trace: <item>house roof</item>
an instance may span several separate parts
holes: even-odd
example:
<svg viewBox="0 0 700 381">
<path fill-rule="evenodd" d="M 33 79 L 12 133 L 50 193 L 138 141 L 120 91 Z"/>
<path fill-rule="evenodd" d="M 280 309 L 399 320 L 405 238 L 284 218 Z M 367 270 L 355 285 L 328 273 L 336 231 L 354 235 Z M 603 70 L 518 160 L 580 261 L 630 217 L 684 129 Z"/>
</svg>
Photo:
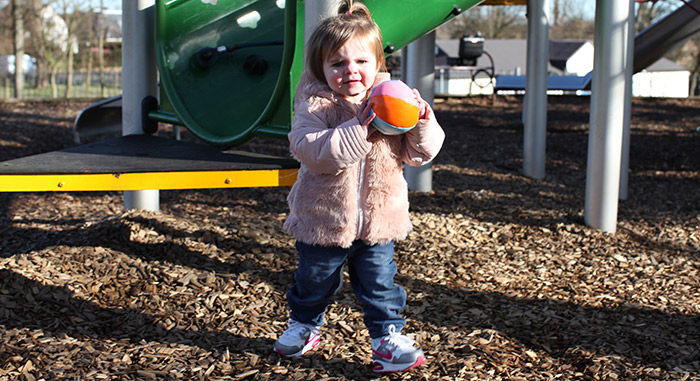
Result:
<svg viewBox="0 0 700 381">
<path fill-rule="evenodd" d="M 521 75 L 526 74 L 527 54 L 527 41 L 510 39 L 498 40 L 487 39 L 484 43 L 484 51 L 493 57 L 495 73 L 511 75 L 517 72 Z M 550 41 L 549 50 L 549 72 L 555 74 L 561 74 L 567 60 L 585 44 L 592 42 L 585 40 L 560 40 Z M 451 58 L 459 58 L 459 39 L 451 40 L 436 40 L 436 45 L 439 54 L 445 54 Z M 645 70 L 650 71 L 681 71 L 688 70 L 665 58 L 661 58 Z M 477 61 L 477 66 L 490 66 L 491 62 L 485 53 Z"/>
<path fill-rule="evenodd" d="M 666 58 L 662 58 L 647 67 L 644 71 L 687 71 L 687 69 Z"/>
<path fill-rule="evenodd" d="M 488 57 L 489 54 L 493 59 L 495 74 L 513 74 L 517 72 L 524 76 L 526 69 L 527 45 L 525 40 L 514 40 L 504 39 L 502 40 L 485 40 L 484 45 L 484 50 L 488 55 L 485 54 L 478 58 L 476 66 L 490 66 L 491 62 Z M 436 46 L 450 57 L 455 58 L 459 58 L 459 40 L 436 40 Z M 560 70 L 555 67 L 550 63 L 549 72 L 560 73 Z"/>
<path fill-rule="evenodd" d="M 582 40 L 570 40 L 554 41 L 550 40 L 549 45 L 549 53 L 550 63 L 561 70 L 565 70 L 567 61 L 587 42 Z"/>
</svg>

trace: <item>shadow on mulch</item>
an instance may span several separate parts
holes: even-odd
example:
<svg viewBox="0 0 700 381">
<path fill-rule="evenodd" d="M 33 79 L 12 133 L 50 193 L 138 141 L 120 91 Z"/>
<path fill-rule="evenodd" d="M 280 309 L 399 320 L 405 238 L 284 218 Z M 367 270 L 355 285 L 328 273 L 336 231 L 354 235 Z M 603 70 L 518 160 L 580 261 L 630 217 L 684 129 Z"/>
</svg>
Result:
<svg viewBox="0 0 700 381">
<path fill-rule="evenodd" d="M 513 297 L 494 292 L 478 292 L 440 285 L 399 275 L 397 282 L 421 291 L 429 299 L 441 300 L 448 294 L 452 304 L 428 305 L 420 314 L 406 313 L 407 318 L 445 328 L 488 329 L 499 331 L 530 349 L 544 352 L 583 370 L 593 366 L 593 354 L 626 353 L 626 360 L 640 366 L 673 370 L 673 366 L 691 363 L 697 359 L 682 356 L 683 348 L 697 348 L 700 344 L 700 316 L 663 312 L 642 306 L 636 307 L 609 301 L 609 307 L 592 307 L 554 300 Z M 160 322 L 163 317 L 150 315 L 127 307 L 103 308 L 91 302 L 74 298 L 67 287 L 48 286 L 7 269 L 0 269 L 0 289 L 7 290 L 0 297 L 3 307 L 13 310 L 16 306 L 20 314 L 1 322 L 7 328 L 41 330 L 57 336 L 64 335 L 86 337 L 99 340 L 126 340 L 135 344 L 143 341 L 194 345 L 209 351 L 249 352 L 264 357 L 276 357 L 269 352 L 274 340 L 263 338 L 251 338 L 232 334 L 226 331 L 191 329 L 165 329 Z M 274 273 L 249 261 L 234 263 L 222 262 L 172 242 L 145 244 L 129 240 L 131 232 L 126 225 L 107 220 L 86 228 L 81 227 L 49 232 L 37 229 L 3 228 L 3 234 L 14 239 L 3 244 L 3 253 L 27 253 L 58 245 L 81 247 L 87 242 L 94 246 L 114 249 L 145 261 L 165 261 L 174 265 L 214 272 L 219 275 L 236 274 L 247 271 L 256 278 L 272 282 L 277 289 L 286 290 L 292 279 L 292 270 Z M 186 233 L 155 220 L 139 216 L 127 216 L 123 220 L 149 226 L 160 234 L 174 237 L 214 235 L 219 233 L 206 231 Z M 246 243 L 221 236 L 216 245 L 226 250 Z M 82 221 L 27 220 L 22 223 L 71 225 Z M 338 359 L 334 363 L 341 368 L 363 366 Z M 169 282 L 155 274 L 150 274 L 146 282 Z M 489 358 L 477 348 L 470 348 L 469 352 Z M 262 251 L 273 252 L 279 247 L 270 245 Z M 251 244 L 261 246 L 252 240 Z"/>
<path fill-rule="evenodd" d="M 162 316 L 153 316 L 128 308 L 104 308 L 90 302 L 74 298 L 71 291 L 64 287 L 49 286 L 27 278 L 10 270 L 0 269 L 0 287 L 12 291 L 2 296 L 2 304 L 8 308 L 21 305 L 22 314 L 8 320 L 3 319 L 3 325 L 9 329 L 38 329 L 56 336 L 86 337 L 102 341 L 128 341 L 134 344 L 145 342 L 194 345 L 209 351 L 222 351 L 227 348 L 234 352 L 251 351 L 267 355 L 272 350 L 273 340 L 265 338 L 249 338 L 232 334 L 226 331 L 204 331 L 181 329 L 164 329 L 161 324 Z"/>
<path fill-rule="evenodd" d="M 514 298 L 496 293 L 483 293 L 451 288 L 403 278 L 398 283 L 411 283 L 429 296 L 451 294 L 456 304 L 430 307 L 418 317 L 407 313 L 408 318 L 443 327 L 457 327 L 469 329 L 494 329 L 521 343 L 528 348 L 545 352 L 583 370 L 595 365 L 592 354 L 618 353 L 622 352 L 632 354 L 626 360 L 641 366 L 672 370 L 673 365 L 686 364 L 695 359 L 679 356 L 679 349 L 699 346 L 700 317 L 660 312 L 652 309 L 615 306 L 608 308 L 592 308 L 560 301 Z M 208 351 L 222 352 L 227 349 L 235 353 L 254 353 L 263 357 L 277 357 L 271 351 L 273 340 L 266 338 L 251 338 L 232 334 L 226 331 L 208 331 L 180 329 L 164 329 L 159 322 L 163 317 L 149 315 L 129 308 L 102 308 L 90 302 L 73 298 L 71 291 L 64 287 L 49 286 L 27 278 L 10 270 L 0 269 L 0 287 L 11 292 L 2 295 L 2 304 L 7 308 L 20 305 L 23 315 L 2 321 L 6 329 L 40 329 L 46 335 L 81 337 L 110 341 L 150 342 L 193 345 Z M 363 366 L 338 359 L 333 363 L 341 368 Z M 467 352 L 488 358 L 488 353 L 471 347 Z M 452 373 L 448 363 L 446 370 L 452 374 L 457 374 L 462 365 L 456 363 Z M 464 314 L 472 316 L 466 328 Z M 341 372 L 334 375 L 340 377 L 346 375 Z M 663 328 L 658 327 L 658 322 L 663 322 Z M 544 315 L 546 320 L 536 319 Z"/>
<path fill-rule="evenodd" d="M 74 145 L 72 133 L 66 133 L 68 129 L 72 127 L 76 116 L 73 112 L 73 108 L 87 106 L 87 102 L 53 102 L 31 102 L 12 104 L 2 104 L 0 108 L 0 145 L 0 161 L 3 161 L 45 152 L 63 149 Z M 5 142 L 11 142 L 11 144 L 1 144 Z"/>
<path fill-rule="evenodd" d="M 108 219 L 84 228 L 85 220 L 46 220 L 29 219 L 12 221 L 16 223 L 47 224 L 58 226 L 73 226 L 77 223 L 77 227 L 59 229 L 51 231 L 35 228 L 0 227 L 0 233 L 7 237 L 0 248 L 0 257 L 33 252 L 59 245 L 77 248 L 85 247 L 88 242 L 90 247 L 99 247 L 115 250 L 136 258 L 151 262 L 165 261 L 175 265 L 206 271 L 213 271 L 219 274 L 236 274 L 246 270 L 249 262 L 243 261 L 236 263 L 222 262 L 170 240 L 158 243 L 145 243 L 132 241 L 132 232 L 127 225 Z M 186 233 L 153 219 L 149 219 L 139 216 L 129 216 L 119 220 L 145 225 L 159 232 L 159 234 L 175 238 L 180 237 L 201 237 L 208 234 L 218 234 L 204 230 L 191 233 Z M 221 238 L 219 245 L 225 247 L 240 244 L 235 238 Z M 258 245 L 259 249 L 266 249 L 265 245 Z"/>
<path fill-rule="evenodd" d="M 574 303 L 554 300 L 513 297 L 494 292 L 477 292 L 462 288 L 455 288 L 399 276 L 398 284 L 410 284 L 411 289 L 420 290 L 428 300 L 444 299 L 443 295 L 449 295 L 454 304 L 444 305 L 428 305 L 420 315 L 406 314 L 407 318 L 446 328 L 465 328 L 473 330 L 485 329 L 498 331 L 510 338 L 518 341 L 527 348 L 545 353 L 577 367 L 582 371 L 594 365 L 593 355 L 616 355 L 637 366 L 672 370 L 677 366 L 690 364 L 699 360 L 692 353 L 700 344 L 700 316 L 677 313 L 668 313 L 642 306 L 634 307 L 610 301 L 608 308 L 590 307 Z M 464 354 L 473 353 L 488 358 L 488 353 L 479 348 L 465 348 Z M 456 364 L 455 372 L 459 370 L 460 364 Z"/>
</svg>

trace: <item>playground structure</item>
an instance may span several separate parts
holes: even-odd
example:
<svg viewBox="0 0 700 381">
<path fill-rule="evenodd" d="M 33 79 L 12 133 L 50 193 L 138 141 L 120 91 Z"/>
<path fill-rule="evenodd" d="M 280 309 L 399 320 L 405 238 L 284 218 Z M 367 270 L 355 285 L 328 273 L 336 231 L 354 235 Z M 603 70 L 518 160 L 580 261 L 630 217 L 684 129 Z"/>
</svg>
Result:
<svg viewBox="0 0 700 381">
<path fill-rule="evenodd" d="M 121 118 L 122 138 L 34 157 L 12 160 L 1 164 L 3 191 L 124 190 L 125 208 L 158 209 L 157 190 L 217 187 L 292 185 L 297 164 L 291 160 L 234 152 L 204 151 L 194 145 L 152 137 L 157 121 L 186 126 L 195 136 L 213 145 L 233 146 L 256 136 L 284 137 L 288 131 L 294 87 L 303 69 L 303 41 L 317 20 L 334 12 L 336 1 L 221 1 L 183 0 L 169 1 L 123 0 L 124 58 L 124 89 Z M 674 43 L 656 44 L 655 50 L 633 48 L 633 1 L 611 2 L 596 0 L 595 68 L 591 81 L 591 123 L 585 214 L 588 225 L 614 233 L 618 198 L 626 198 L 626 162 L 629 128 L 632 62 L 640 60 L 634 52 L 650 59 L 661 55 L 690 36 L 687 27 L 697 31 L 697 17 L 690 17 L 687 10 L 674 12 L 673 17 L 684 17 L 686 27 L 680 32 L 676 21 L 664 19 L 639 35 L 672 38 Z M 481 2 L 479 0 L 423 2 L 364 0 L 384 33 L 386 54 L 407 47 L 404 78 L 424 94 L 432 94 L 431 63 L 419 61 L 433 55 L 434 35 L 431 30 Z M 536 0 L 528 2 L 528 71 L 523 119 L 525 125 L 523 171 L 529 177 L 544 178 L 545 160 L 547 65 L 540 57 L 547 57 L 549 1 Z M 523 4 L 507 0 L 487 4 Z M 155 81 L 160 73 L 160 87 Z"/>
<path fill-rule="evenodd" d="M 105 100 L 84 110 L 76 122 L 76 142 L 82 136 L 120 126 L 124 137 L 49 154 L 3 162 L 5 191 L 125 190 L 125 208 L 159 209 L 157 190 L 224 187 L 292 185 L 298 163 L 288 159 L 265 157 L 261 159 L 242 152 L 224 153 L 213 147 L 207 156 L 201 147 L 178 141 L 168 141 L 151 136 L 160 121 L 184 127 L 205 142 L 222 147 L 234 146 L 256 136 L 286 137 L 289 128 L 294 85 L 303 71 L 303 40 L 313 25 L 303 21 L 331 14 L 338 4 L 332 1 L 237 1 L 217 2 L 196 0 L 123 2 L 123 52 L 124 92 L 122 97 Z M 387 55 L 478 3 L 473 0 L 437 4 L 426 2 L 419 6 L 399 1 L 373 1 L 365 1 L 384 31 Z M 115 108 L 121 110 L 121 120 L 115 121 Z M 173 159 L 167 166 L 163 158 Z"/>
</svg>

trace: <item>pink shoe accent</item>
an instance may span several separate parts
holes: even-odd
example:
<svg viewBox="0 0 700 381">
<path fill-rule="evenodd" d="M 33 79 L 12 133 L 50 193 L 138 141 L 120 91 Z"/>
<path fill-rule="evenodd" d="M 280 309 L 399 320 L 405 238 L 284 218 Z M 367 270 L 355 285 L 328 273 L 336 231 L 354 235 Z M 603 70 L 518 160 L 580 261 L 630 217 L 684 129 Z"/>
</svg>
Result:
<svg viewBox="0 0 700 381">
<path fill-rule="evenodd" d="M 379 356 L 388 360 L 390 360 L 392 357 L 393 356 L 391 350 L 390 351 L 389 349 L 387 354 L 383 354 L 374 350 L 373 349 L 373 353 Z"/>
<path fill-rule="evenodd" d="M 388 360 L 390 360 L 391 359 L 393 355 L 391 350 L 389 349 L 387 354 L 383 354 L 373 349 L 373 353 L 378 355 L 379 356 Z M 386 340 L 386 339 L 382 339 L 378 346 L 381 346 Z"/>
<path fill-rule="evenodd" d="M 375 361 L 372 365 L 373 371 L 377 373 L 395 373 L 407 371 L 417 367 L 424 364 L 426 361 L 423 356 L 419 356 L 413 364 L 408 367 L 404 369 L 392 370 L 385 370 L 384 366 L 379 362 Z"/>
<path fill-rule="evenodd" d="M 320 335 L 319 335 L 315 337 L 314 337 L 310 343 L 310 349 L 315 347 L 320 344 Z"/>
<path fill-rule="evenodd" d="M 414 364 L 404 370 L 405 371 L 407 371 L 414 368 L 419 366 L 425 363 L 426 361 L 424 357 L 423 356 L 419 356 Z"/>
</svg>

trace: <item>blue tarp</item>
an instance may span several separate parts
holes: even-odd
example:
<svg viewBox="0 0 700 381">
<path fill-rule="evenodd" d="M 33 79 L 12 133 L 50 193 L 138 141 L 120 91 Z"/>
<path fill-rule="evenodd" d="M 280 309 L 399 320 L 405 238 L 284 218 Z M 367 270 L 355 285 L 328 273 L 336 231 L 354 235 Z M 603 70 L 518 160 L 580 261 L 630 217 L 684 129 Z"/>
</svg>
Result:
<svg viewBox="0 0 700 381">
<path fill-rule="evenodd" d="M 584 90 L 589 85 L 591 77 L 590 73 L 585 76 L 549 75 L 547 79 L 547 85 L 549 90 Z M 526 76 L 510 75 L 498 75 L 496 78 L 495 90 L 525 90 L 526 80 Z"/>
</svg>

